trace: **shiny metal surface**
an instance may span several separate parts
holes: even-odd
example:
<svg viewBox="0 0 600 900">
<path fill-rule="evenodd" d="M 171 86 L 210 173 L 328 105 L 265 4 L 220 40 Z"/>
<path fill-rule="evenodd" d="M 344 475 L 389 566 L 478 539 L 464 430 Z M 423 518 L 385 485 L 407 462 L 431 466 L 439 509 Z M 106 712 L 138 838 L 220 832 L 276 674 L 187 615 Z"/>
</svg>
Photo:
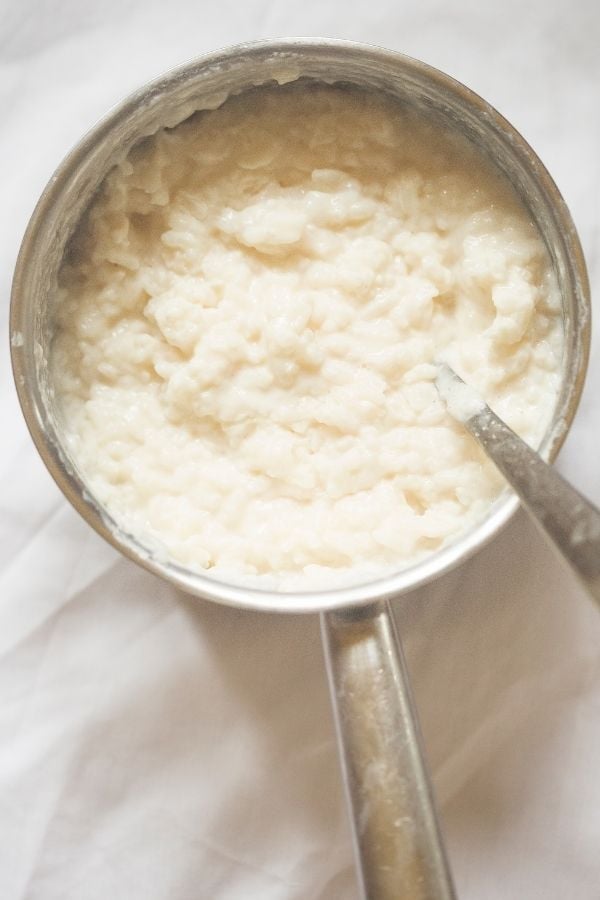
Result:
<svg viewBox="0 0 600 900">
<path fill-rule="evenodd" d="M 495 414 L 486 403 L 462 423 L 491 458 L 518 495 L 522 503 L 553 546 L 576 574 L 592 598 L 600 605 L 600 510 L 584 497 L 534 451 Z M 450 367 L 445 364 L 444 369 L 458 384 L 465 384 Z"/>
<path fill-rule="evenodd" d="M 350 807 L 359 876 L 364 896 L 373 900 L 452 900 L 455 894 L 436 816 L 403 654 L 388 602 L 370 607 L 323 613 L 321 617 L 322 634 L 331 692 L 336 701 L 334 705 L 337 731 L 348 803 Z"/>
<path fill-rule="evenodd" d="M 426 583 L 468 557 L 498 532 L 518 506 L 516 498 L 507 494 L 498 499 L 484 520 L 450 545 L 409 568 L 371 582 L 332 590 L 280 593 L 217 580 L 174 564 L 122 531 L 87 489 L 61 438 L 60 417 L 47 370 L 57 278 L 64 251 L 82 215 L 108 171 L 137 141 L 163 127 L 177 124 L 197 109 L 218 106 L 227 96 L 264 83 L 290 81 L 301 77 L 350 83 L 386 92 L 421 110 L 443 127 L 460 131 L 505 172 L 528 209 L 548 247 L 562 296 L 566 339 L 563 384 L 554 419 L 542 444 L 542 455 L 552 460 L 562 443 L 576 409 L 585 376 L 589 343 L 589 288 L 580 245 L 568 211 L 554 183 L 529 146 L 493 108 L 457 82 L 418 61 L 378 48 L 332 40 L 291 39 L 244 45 L 220 51 L 171 72 L 138 91 L 101 121 L 66 158 L 44 191 L 25 234 L 15 271 L 11 304 L 12 367 L 24 415 L 40 455 L 63 493 L 92 527 L 129 558 L 182 589 L 203 598 L 250 609 L 295 612 L 330 610 L 323 628 L 352 809 L 359 814 L 355 827 L 364 887 L 369 897 L 452 897 L 452 890 L 433 812 L 410 704 L 402 658 L 394 648 L 394 634 L 381 602 Z M 373 817 L 365 818 L 364 810 L 373 772 L 385 773 L 385 779 L 374 787 Z M 373 617 L 359 607 L 377 602 Z M 388 789 L 393 802 L 385 800 Z"/>
</svg>

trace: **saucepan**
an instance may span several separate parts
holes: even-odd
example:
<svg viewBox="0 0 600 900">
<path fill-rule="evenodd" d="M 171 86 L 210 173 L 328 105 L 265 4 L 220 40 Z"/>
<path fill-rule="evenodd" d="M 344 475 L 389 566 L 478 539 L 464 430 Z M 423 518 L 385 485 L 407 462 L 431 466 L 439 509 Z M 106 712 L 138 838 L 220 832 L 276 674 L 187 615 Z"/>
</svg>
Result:
<svg viewBox="0 0 600 900">
<path fill-rule="evenodd" d="M 56 171 L 36 207 L 23 240 L 14 277 L 11 307 L 11 336 L 14 376 L 24 415 L 40 455 L 65 496 L 94 529 L 130 559 L 183 590 L 202 599 L 258 611 L 320 613 L 344 781 L 353 828 L 359 882 L 364 896 L 386 900 L 453 897 L 454 891 L 435 810 L 401 648 L 389 603 L 463 562 L 500 530 L 517 509 L 517 498 L 507 491 L 497 500 L 483 520 L 453 542 L 408 568 L 374 581 L 332 589 L 285 593 L 219 581 L 176 564 L 122 530 L 95 498 L 71 458 L 63 438 L 48 364 L 58 272 L 65 249 L 94 193 L 112 166 L 137 142 L 162 127 L 176 125 L 197 110 L 219 106 L 227 96 L 264 83 L 283 83 L 302 78 L 354 84 L 385 92 L 422 111 L 441 127 L 460 132 L 508 176 L 547 245 L 560 290 L 565 334 L 562 385 L 554 417 L 539 449 L 552 461 L 565 438 L 578 403 L 587 364 L 590 310 L 589 288 L 579 240 L 565 203 L 541 162 L 520 135 L 492 107 L 461 84 L 421 62 L 384 49 L 328 39 L 287 39 L 247 44 L 219 51 L 172 71 L 133 94 L 87 134 Z"/>
</svg>

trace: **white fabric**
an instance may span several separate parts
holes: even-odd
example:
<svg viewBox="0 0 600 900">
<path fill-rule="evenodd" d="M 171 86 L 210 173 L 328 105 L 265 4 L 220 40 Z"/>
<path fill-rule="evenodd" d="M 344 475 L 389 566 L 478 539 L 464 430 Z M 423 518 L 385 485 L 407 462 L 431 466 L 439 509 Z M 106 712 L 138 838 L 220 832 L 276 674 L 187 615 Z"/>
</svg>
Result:
<svg viewBox="0 0 600 900">
<path fill-rule="evenodd" d="M 195 601 L 172 590 L 121 558 L 88 529 L 63 500 L 36 456 L 17 408 L 6 349 L 1 358 L 0 531 L 0 896 L 5 900 L 272 900 L 354 900 L 356 893 L 316 618 L 248 614 Z M 0 162 L 1 166 L 0 275 L 4 307 L 20 238 L 34 202 L 63 153 L 115 100 L 161 70 L 207 50 L 244 39 L 297 34 L 347 37 L 390 46 L 438 65 L 487 97 L 526 135 L 548 165 L 572 210 L 587 255 L 593 287 L 600 291 L 600 225 L 599 8 L 595 0 L 504 1 L 388 0 L 282 3 L 271 0 L 200 2 L 192 0 L 4 0 L 0 5 Z M 492 545 L 442 581 L 397 605 L 459 894 L 472 900 L 600 898 L 600 617 L 521 514 Z M 562 469 L 595 501 L 600 502 L 600 467 L 598 463 L 600 347 L 596 338 L 583 404 L 561 459 Z"/>
</svg>

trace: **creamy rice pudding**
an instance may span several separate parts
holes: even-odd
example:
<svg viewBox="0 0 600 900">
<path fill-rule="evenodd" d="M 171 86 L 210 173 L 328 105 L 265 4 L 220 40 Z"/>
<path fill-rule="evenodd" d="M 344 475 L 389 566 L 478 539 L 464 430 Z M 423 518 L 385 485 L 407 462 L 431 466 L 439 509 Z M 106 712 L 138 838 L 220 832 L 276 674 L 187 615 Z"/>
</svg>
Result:
<svg viewBox="0 0 600 900">
<path fill-rule="evenodd" d="M 281 587 L 365 577 L 404 567 L 459 535 L 483 515 L 504 485 L 467 433 L 451 419 L 436 393 L 434 360 L 445 357 L 519 434 L 536 445 L 550 421 L 559 385 L 562 344 L 560 305 L 543 242 L 506 180 L 467 144 L 385 97 L 356 89 L 300 83 L 251 91 L 144 141 L 111 171 L 80 228 L 62 272 L 53 364 L 70 449 L 92 490 L 122 527 L 153 543 L 183 565 L 225 578 L 273 576 Z"/>
</svg>

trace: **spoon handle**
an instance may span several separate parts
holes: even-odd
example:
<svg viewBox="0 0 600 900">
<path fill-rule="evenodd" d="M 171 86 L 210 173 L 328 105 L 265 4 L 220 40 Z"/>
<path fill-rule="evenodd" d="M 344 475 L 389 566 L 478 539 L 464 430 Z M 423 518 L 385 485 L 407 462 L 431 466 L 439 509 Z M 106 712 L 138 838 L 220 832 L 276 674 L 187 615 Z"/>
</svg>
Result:
<svg viewBox="0 0 600 900">
<path fill-rule="evenodd" d="M 600 605 L 600 510 L 578 492 L 504 423 L 488 406 L 482 403 L 479 410 L 464 420 L 464 425 L 482 447 L 517 493 L 522 503 L 542 530 L 582 582 L 596 602 Z"/>
</svg>

